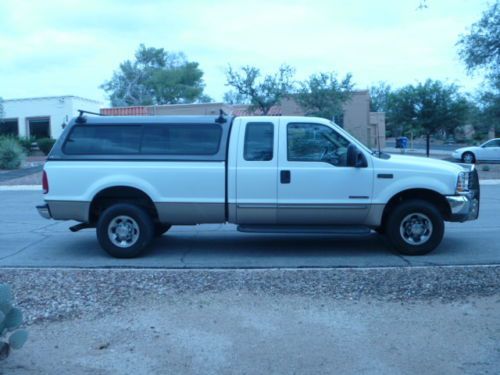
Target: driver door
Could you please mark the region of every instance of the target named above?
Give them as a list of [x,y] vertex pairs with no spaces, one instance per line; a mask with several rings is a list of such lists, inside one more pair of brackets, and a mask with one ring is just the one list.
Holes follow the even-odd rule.
[[373,169],[371,159],[367,158],[368,166],[364,168],[346,167],[347,146],[351,143],[332,127],[323,124],[315,123],[289,122],[280,118],[278,165],[279,169],[278,182],[278,224],[325,225],[332,224],[361,224],[367,216],[372,199],[373,177]]

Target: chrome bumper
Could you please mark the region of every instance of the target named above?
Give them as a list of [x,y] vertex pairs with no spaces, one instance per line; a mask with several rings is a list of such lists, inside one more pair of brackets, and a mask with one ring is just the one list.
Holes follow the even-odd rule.
[[471,173],[469,183],[469,192],[465,194],[455,195],[446,197],[449,205],[451,214],[448,220],[455,222],[462,222],[477,219],[479,215],[480,199],[480,188],[478,175],[477,171],[473,165],[469,165],[463,164],[462,167]]
[[458,221],[460,222],[477,219],[479,211],[479,199],[472,196],[461,195],[459,196],[447,196],[446,198],[450,206],[451,216],[450,221]]
[[36,206],[37,209],[39,214],[44,218],[46,219],[50,219],[52,218],[48,204],[46,204],[42,205]]

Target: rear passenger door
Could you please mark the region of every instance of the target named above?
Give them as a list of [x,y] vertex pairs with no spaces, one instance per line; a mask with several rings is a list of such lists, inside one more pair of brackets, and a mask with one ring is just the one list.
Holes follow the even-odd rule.
[[239,132],[238,147],[236,189],[236,208],[237,222],[241,224],[274,224],[277,220],[277,208],[278,158],[277,152],[278,142],[278,120],[261,120],[257,117],[253,119],[242,119]]

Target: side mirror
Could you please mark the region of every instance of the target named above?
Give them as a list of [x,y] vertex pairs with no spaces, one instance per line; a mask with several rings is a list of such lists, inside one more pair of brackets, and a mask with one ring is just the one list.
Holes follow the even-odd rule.
[[367,167],[367,161],[364,155],[355,145],[351,143],[348,147],[347,150],[347,166],[352,167],[360,168]]

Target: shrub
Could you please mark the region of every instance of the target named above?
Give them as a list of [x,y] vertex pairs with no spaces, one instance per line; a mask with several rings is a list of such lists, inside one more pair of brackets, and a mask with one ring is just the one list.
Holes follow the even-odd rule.
[[23,322],[23,315],[20,309],[13,307],[12,302],[12,294],[9,286],[5,284],[0,284],[0,360],[4,360],[9,356],[11,349],[19,349],[23,346],[27,339],[28,335],[27,331],[19,328]]
[[24,150],[26,154],[30,154],[32,146],[32,144],[36,141],[35,137],[31,137],[33,136],[29,137],[21,137],[17,138],[18,141],[21,146]]
[[37,140],[37,144],[39,148],[44,154],[44,155],[48,155],[49,153],[56,141],[54,139],[48,138],[42,138]]
[[16,139],[12,138],[2,138],[0,141],[0,169],[15,169],[20,167],[26,156],[25,152]]

